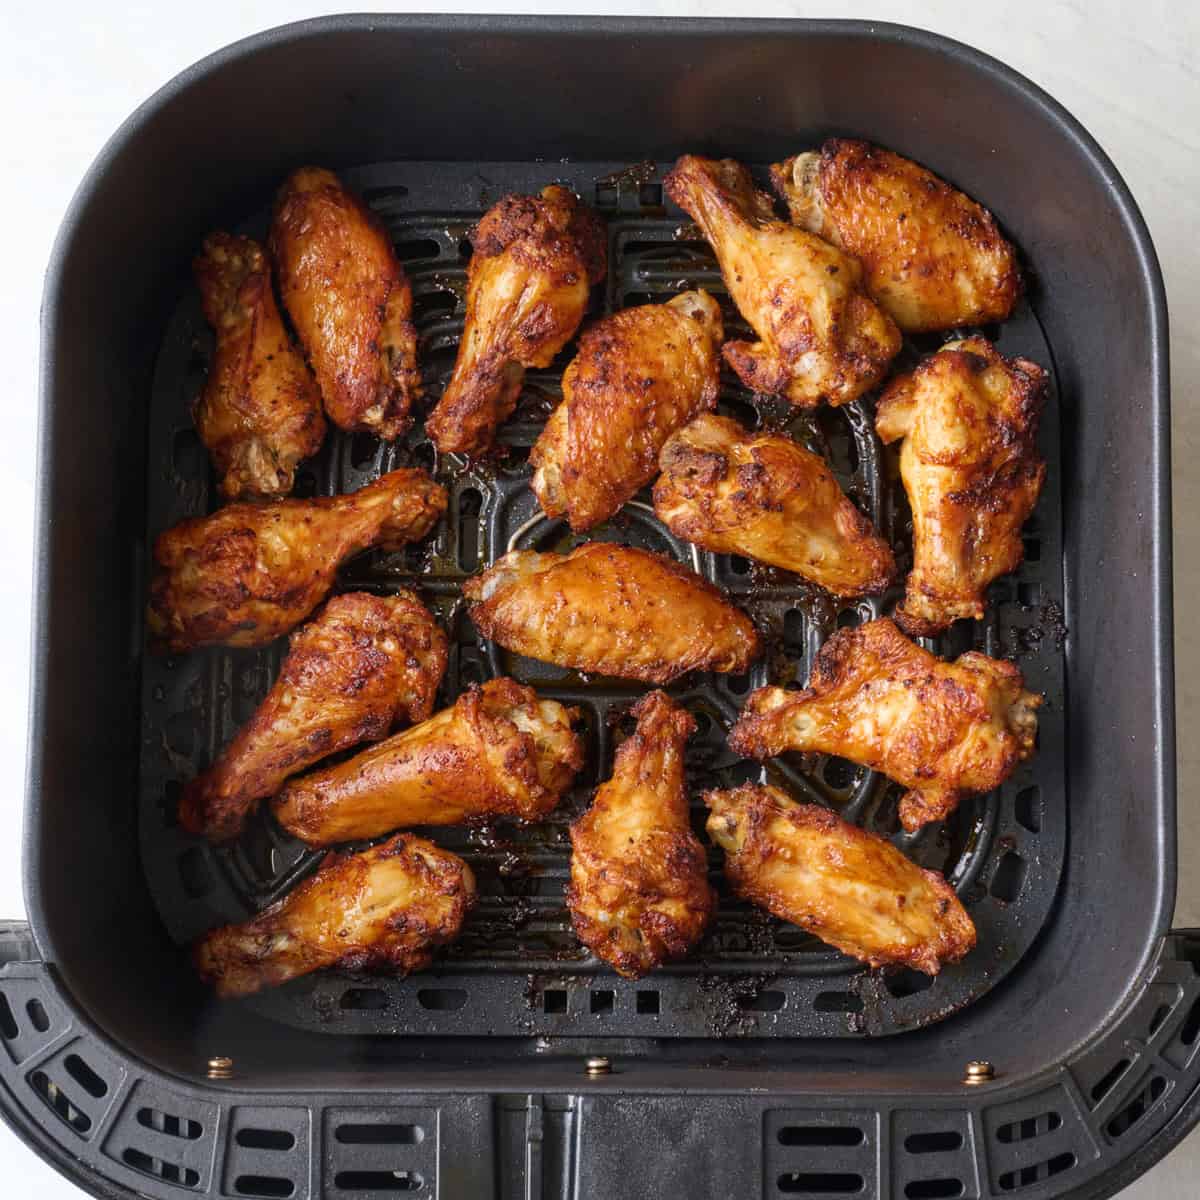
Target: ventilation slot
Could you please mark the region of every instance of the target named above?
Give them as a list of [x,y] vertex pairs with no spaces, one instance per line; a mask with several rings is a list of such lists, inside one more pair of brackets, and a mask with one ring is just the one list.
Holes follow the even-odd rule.
[[786,994],[778,990],[765,990],[753,994],[737,997],[736,1002],[739,1008],[744,1011],[757,1012],[777,1012],[784,1008],[786,1001]]
[[1036,582],[1018,584],[1018,603],[1027,609],[1035,607],[1041,602],[1041,585]]
[[825,761],[822,771],[822,777],[828,786],[836,791],[843,791],[849,788],[855,779],[855,772],[853,767],[843,759],[832,756]]
[[388,1007],[388,996],[382,989],[374,988],[351,988],[342,994],[340,1001],[341,1009],[351,1011],[381,1011]]
[[861,1192],[864,1187],[864,1179],[860,1174],[848,1172],[791,1172],[781,1175],[778,1179],[777,1184],[779,1191],[788,1194],[846,1195]]
[[590,995],[590,1013],[597,1015],[603,1015],[613,1011],[615,1004],[615,993],[610,990],[593,990]]
[[799,657],[803,655],[805,647],[805,620],[804,613],[798,609],[791,609],[784,615],[783,638],[783,647],[786,654],[790,657]]
[[283,1130],[253,1128],[242,1128],[236,1136],[237,1145],[244,1148],[283,1152],[292,1150],[297,1142],[293,1133]]
[[734,575],[741,576],[746,576],[750,573],[751,565],[749,560],[739,555],[731,555],[729,561],[729,566],[730,570]]
[[350,460],[353,468],[360,471],[374,461],[382,444],[376,436],[369,433],[361,432],[353,434],[350,440]]
[[32,1025],[38,1033],[44,1033],[48,1031],[51,1024],[50,1019],[42,1003],[38,998],[34,997],[29,1000],[26,1005],[26,1011]]
[[1193,1002],[1180,1030],[1179,1041],[1183,1046],[1190,1047],[1195,1043],[1200,1032],[1200,995]]
[[6,996],[0,992],[0,1035],[7,1040],[15,1040],[19,1035],[20,1031]]
[[909,1200],[949,1200],[963,1195],[965,1189],[961,1180],[954,1178],[937,1178],[911,1181],[905,1186],[904,1195]]
[[1042,822],[1042,806],[1040,788],[1035,785],[1018,791],[1015,800],[1015,816],[1019,823],[1032,833],[1040,833]]
[[860,1128],[845,1126],[784,1126],[778,1130],[777,1138],[780,1144],[786,1146],[817,1147],[851,1147],[861,1145],[865,1139],[865,1135]]
[[1164,1096],[1168,1089],[1167,1080],[1161,1076],[1154,1076],[1146,1086],[1140,1090],[1136,1096],[1110,1119],[1105,1128],[1110,1138],[1117,1139],[1121,1137],[1147,1114],[1154,1105]]
[[885,977],[885,985],[888,991],[893,997],[900,999],[925,992],[934,985],[934,977],[910,968],[903,968]]
[[410,261],[437,258],[440,254],[440,246],[438,242],[432,239],[412,239],[395,242],[395,253],[399,259],[406,262]]
[[467,1001],[467,993],[464,989],[454,988],[427,988],[418,990],[417,999],[420,1006],[426,1010],[437,1011],[455,1011],[464,1007]]
[[480,556],[480,533],[478,519],[482,510],[483,496],[477,489],[467,488],[459,495],[459,565],[466,572],[474,571],[479,564]]
[[147,1107],[141,1107],[136,1114],[136,1121],[147,1129],[173,1137],[191,1141],[199,1139],[203,1131],[201,1124],[197,1121]]
[[197,1187],[200,1177],[198,1171],[190,1167],[164,1161],[131,1147],[124,1150],[122,1154],[122,1161],[134,1170],[153,1178],[169,1183],[191,1188]]
[[636,992],[636,1013],[643,1015],[656,1015],[660,1013],[660,996],[657,991],[645,990]]
[[948,1131],[914,1133],[904,1140],[904,1148],[907,1153],[917,1155],[932,1153],[946,1153],[959,1150],[963,1144],[963,1135],[957,1131]]
[[1018,1143],[1056,1131],[1062,1124],[1062,1120],[1058,1112],[1050,1111],[1037,1116],[1007,1123],[997,1127],[996,1136],[999,1141],[1006,1144]]
[[548,1014],[562,1014],[568,1011],[568,996],[566,991],[562,989],[547,989],[542,993],[543,1011]]
[[67,1125],[80,1134],[86,1134],[90,1129],[92,1124],[91,1119],[70,1101],[66,1094],[41,1070],[32,1073],[29,1077],[29,1083],[35,1092]]
[[350,1191],[415,1192],[423,1186],[423,1179],[418,1173],[407,1171],[370,1171],[356,1170],[339,1172],[334,1179],[335,1187],[340,1190]]
[[1094,1103],[1098,1103],[1108,1094],[1130,1066],[1130,1059],[1121,1059],[1094,1085],[1091,1091],[1091,1098]]
[[85,1061],[76,1054],[71,1054],[65,1058],[63,1064],[65,1069],[78,1084],[91,1096],[96,1099],[104,1097],[108,1092],[108,1085]]
[[1049,1179],[1074,1167],[1076,1163],[1075,1155],[1069,1151],[1060,1154],[1044,1162],[1006,1172],[1000,1175],[998,1182],[1002,1191],[1012,1191]]
[[424,1131],[421,1126],[409,1124],[346,1124],[338,1127],[335,1133],[335,1138],[339,1143],[349,1145],[418,1145],[424,1140]]
[[296,1189],[292,1180],[280,1177],[253,1175],[244,1175],[236,1178],[234,1186],[237,1195],[256,1197],[290,1197]]
[[1158,1006],[1151,1018],[1147,1035],[1148,1039],[1152,1037],[1161,1027],[1173,1009],[1174,1005],[1165,1003]]
[[644,208],[661,208],[663,204],[663,189],[661,184],[653,183],[644,183],[639,186],[638,195],[639,205]]
[[859,996],[849,992],[840,992],[828,991],[818,994],[814,1002],[814,1008],[816,1012],[857,1014],[862,1012],[864,1008],[864,1002]]
[[990,888],[991,896],[1003,903],[1013,903],[1021,892],[1026,872],[1026,864],[1024,859],[1014,851],[1008,851],[1001,860],[995,871]]

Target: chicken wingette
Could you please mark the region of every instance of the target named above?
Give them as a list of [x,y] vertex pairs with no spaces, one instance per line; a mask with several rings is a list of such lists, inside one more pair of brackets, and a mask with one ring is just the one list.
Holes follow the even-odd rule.
[[715,910],[716,896],[708,882],[704,849],[690,828],[683,759],[685,741],[695,729],[695,720],[660,690],[643,697],[630,711],[637,721],[635,732],[617,749],[611,778],[598,788],[591,809],[571,826],[571,880],[565,896],[577,936],[591,951],[627,978],[638,978],[670,958],[681,957],[699,939]]
[[452,376],[425,425],[438,450],[478,457],[491,449],[498,426],[513,413],[528,367],[545,368],[575,333],[587,307],[590,287],[605,275],[604,231],[596,217],[566,188],[552,184],[538,196],[510,195],[501,200],[481,219],[473,235],[468,273],[465,324]]
[[984,593],[990,581],[1019,567],[1024,555],[1021,528],[1037,503],[1047,468],[1036,447],[1037,426],[1047,391],[1047,373],[1027,359],[1005,359],[982,336],[951,343],[925,360],[910,374],[892,380],[880,399],[875,427],[884,444],[903,438],[899,466],[913,516],[913,568],[908,577],[905,600],[895,614],[897,622],[913,636],[929,636],[949,626],[956,618],[981,618],[985,611]]
[[391,471],[353,494],[304,500],[286,499],[263,505],[232,504],[209,516],[186,520],[161,534],[155,543],[155,568],[146,620],[153,648],[183,652],[202,645],[261,646],[286,633],[306,618],[330,591],[340,562],[372,546],[395,550],[427,534],[446,507],[446,492],[421,469]]
[[751,619],[729,602],[721,592],[692,571],[655,553],[620,545],[592,541],[566,555],[513,550],[464,584],[463,595],[473,602],[470,617],[482,635],[519,654],[565,667],[664,685],[691,670],[743,673],[760,651],[760,640]]
[[289,781],[272,803],[274,817],[285,830],[311,845],[322,846],[376,836],[402,827],[458,824],[495,815],[528,820],[541,819],[555,807],[583,763],[583,744],[571,725],[578,713],[507,678],[498,678],[466,691],[451,707],[344,762]]
[[333,597],[314,620],[294,633],[276,681],[261,704],[213,764],[185,787],[180,802],[180,822],[187,830],[221,842],[237,836],[259,800],[275,794],[285,780],[331,754],[366,741],[379,741],[398,724],[428,719],[447,661],[447,638],[430,613],[410,591],[389,596],[349,593]]
[[838,596],[853,597],[881,592],[895,576],[896,566],[891,549],[843,492],[824,460],[785,436],[750,432],[731,419],[704,413],[670,437],[659,456],[662,473],[654,488],[655,512],[673,533],[716,553],[737,554],[798,573]]
[[1021,672],[1012,663],[972,651],[945,663],[904,636],[888,618],[837,632],[818,652],[806,691],[769,686],[753,691],[728,738],[735,753],[761,760],[789,751],[820,752],[840,756],[883,773],[910,790],[901,799],[899,813],[902,826],[911,831],[951,813],[964,795],[993,790],[1034,752],[1040,696],[1025,690]]
[[402,834],[360,853],[328,855],[316,873],[254,919],[213,930],[198,940],[192,953],[199,975],[223,998],[243,997],[326,967],[404,975],[426,967],[432,959],[432,948],[455,939],[475,899],[475,881],[469,866],[453,854],[420,837]]
[[1009,316],[1022,287],[1015,253],[987,210],[915,162],[862,141],[832,138],[818,152],[803,153],[772,167],[772,181],[799,226],[832,242],[862,263],[866,289],[903,331],[911,333],[1002,321]]
[[206,238],[193,267],[205,316],[215,334],[215,346],[206,381],[194,408],[195,425],[220,477],[220,490],[226,500],[284,496],[292,490],[296,465],[319,450],[326,431],[319,390],[299,351],[291,344],[275,302],[267,257],[261,246],[249,238],[215,233]]
[[682,293],[664,304],[649,304],[621,310],[592,325],[580,339],[579,352],[562,377],[563,400],[550,418],[528,458],[534,470],[531,486],[548,517],[566,515],[573,530],[585,531],[616,513],[658,470],[658,453],[670,435],[698,413],[715,406],[719,391],[719,346],[723,335],[720,308],[713,298],[701,290]]
[[857,260],[817,236],[775,217],[771,197],[755,188],[748,170],[734,161],[683,156],[664,180],[665,193],[694,220],[714,249],[729,293],[760,341],[729,341],[723,347],[723,356],[747,387],[759,393],[785,396],[794,405],[845,404],[877,384],[902,343],[896,324],[868,296],[862,286],[862,269]]
[[906,966],[935,976],[943,964],[959,961],[976,945],[976,928],[951,887],[939,873],[916,866],[887,840],[851,825],[820,805],[796,803],[775,787],[749,784],[727,791],[707,791],[703,798],[710,811],[706,831],[725,852],[725,871],[735,893],[870,966]]

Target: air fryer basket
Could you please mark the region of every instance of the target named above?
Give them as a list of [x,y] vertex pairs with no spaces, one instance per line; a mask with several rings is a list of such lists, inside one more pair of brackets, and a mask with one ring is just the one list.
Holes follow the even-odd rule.
[[[169,84],[118,132],[75,199],[51,264],[44,316],[38,619],[26,862],[31,931],[14,925],[0,941],[0,1106],[31,1142],[96,1194],[279,1196],[650,1194],[683,1186],[702,1195],[1102,1196],[1141,1170],[1196,1119],[1200,941],[1166,933],[1174,873],[1165,314],[1154,252],[1125,188],[1086,134],[1034,86],[963,46],[907,29],[838,22],[704,22],[342,17],[294,25],[230,47]],[[314,861],[263,817],[236,851],[212,851],[174,825],[176,791],[248,715],[279,664],[280,648],[143,660],[140,618],[150,537],[210,504],[209,466],[186,417],[210,345],[186,271],[191,250],[207,228],[239,221],[259,233],[276,182],[302,160],[336,166],[384,218],[413,279],[427,377],[436,396],[454,355],[470,224],[500,194],[565,180],[608,218],[611,275],[593,298],[596,313],[699,285],[722,291],[710,254],[679,212],[662,207],[661,171],[683,149],[766,163],[833,133],[867,136],[926,162],[990,205],[1023,251],[1032,283],[1016,318],[988,335],[1049,367],[1056,383],[1041,435],[1051,470],[1019,574],[993,587],[993,617],[938,644],[949,655],[975,645],[1014,657],[1046,699],[1038,756],[1004,787],[904,845],[917,860],[947,870],[981,930],[977,952],[938,978],[871,973],[727,897],[696,958],[629,985],[581,952],[561,911],[566,824],[607,770],[634,688],[570,676],[477,641],[457,594],[464,575],[515,545],[567,546],[566,528],[541,517],[528,491],[525,454],[556,395],[562,363],[531,377],[499,464],[471,471],[437,459],[419,433],[393,449],[364,437],[332,437],[300,485],[311,492],[347,491],[402,461],[431,464],[451,490],[450,514],[428,550],[364,556],[344,569],[338,586],[384,591],[415,583],[446,621],[454,644],[444,700],[468,682],[505,671],[584,708],[594,752],[564,809],[541,826],[435,833],[473,861],[485,895],[462,940],[432,970],[405,981],[323,974],[242,1005],[214,1007],[188,972],[183,944],[217,919],[239,919],[291,885]],[[731,591],[764,628],[772,653],[746,678],[692,676],[673,689],[701,720],[688,763],[693,787],[759,772],[725,752],[722,732],[753,685],[803,674],[831,629],[879,613],[890,599],[840,608],[786,577],[679,544],[637,503],[598,534],[679,556]],[[869,403],[797,418],[740,390],[728,377],[721,405],[744,420],[780,425],[824,451],[861,505],[902,545],[904,498],[870,429]],[[835,760],[770,768],[860,822],[894,835],[894,788]],[[995,1063],[995,1082],[962,1084],[970,1059]],[[211,1055],[234,1058],[234,1080],[203,1079]],[[611,1074],[585,1075],[585,1056],[609,1059]]]

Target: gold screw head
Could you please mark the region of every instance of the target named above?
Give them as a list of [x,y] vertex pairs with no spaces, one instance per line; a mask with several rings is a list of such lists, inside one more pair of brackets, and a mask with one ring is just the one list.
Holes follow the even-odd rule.
[[585,1066],[586,1071],[589,1076],[599,1076],[609,1074],[612,1068],[611,1060],[605,1056],[591,1056],[586,1059]]
[[976,1060],[967,1063],[963,1082],[969,1086],[976,1086],[994,1080],[996,1076],[995,1068],[991,1062],[984,1060]]
[[207,1061],[207,1074],[210,1079],[232,1079],[234,1064],[232,1058],[221,1056],[214,1056]]

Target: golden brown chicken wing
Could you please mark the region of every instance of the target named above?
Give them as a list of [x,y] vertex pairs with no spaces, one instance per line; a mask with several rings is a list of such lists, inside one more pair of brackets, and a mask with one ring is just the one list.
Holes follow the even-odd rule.
[[285,306],[316,375],[330,420],[344,430],[371,432],[388,441],[401,435],[411,425],[410,409],[422,391],[417,359],[417,332],[412,320],[412,290],[385,230],[371,211],[328,170],[305,166],[289,176],[277,197],[270,242]]
[[553,518],[566,513],[572,529],[583,532],[611,516],[658,472],[658,453],[670,434],[698,413],[715,405],[719,390],[718,347],[723,337],[719,305],[703,291],[684,292],[664,304],[652,304],[621,310],[591,326],[581,338],[579,352],[562,377],[563,401],[551,416],[528,458],[535,469],[531,485],[544,511]]
[[800,154],[772,167],[772,181],[799,226],[832,242],[862,263],[867,291],[905,332],[931,331],[1004,320],[1009,316],[1022,287],[1014,250],[999,231],[991,213],[913,161],[861,141],[832,138],[817,152]]
[[425,425],[438,450],[478,457],[491,448],[498,426],[513,413],[527,367],[547,367],[578,328],[587,306],[589,287],[605,275],[604,233],[596,217],[566,188],[556,185],[545,188],[539,196],[509,195],[483,216],[473,236],[473,253],[469,264],[465,324],[452,377]]
[[663,182],[667,195],[695,221],[713,247],[730,295],[761,341],[728,341],[723,348],[724,357],[746,386],[760,393],[784,395],[795,405],[812,406],[824,399],[836,406],[851,401],[878,383],[902,342],[894,322],[870,300],[862,288],[860,263],[820,238],[775,217],[770,197],[755,188],[748,171],[735,161],[682,156]]
[[898,625],[914,636],[927,636],[946,628],[958,617],[983,617],[985,588],[992,580],[1017,568],[1024,557],[1020,529],[1035,507],[1045,476],[1045,464],[1036,447],[1037,426],[1048,386],[1044,370],[1026,359],[1005,359],[981,336],[948,345],[922,362],[912,374],[892,380],[878,404],[876,429],[885,444],[904,437],[900,460],[901,474],[913,514],[914,567],[908,578],[905,601],[895,614]]
[[226,499],[282,496],[291,491],[296,463],[319,450],[326,430],[318,388],[302,358],[289,339],[275,302],[267,258],[262,248],[251,239],[216,232],[206,239],[193,267],[206,318],[215,332],[215,348],[205,385],[193,411],[197,430],[221,476],[220,491]]
[[660,457],[662,473],[654,489],[655,511],[672,532],[712,551],[741,555],[798,573],[839,596],[850,597],[882,592],[896,573],[892,550],[842,491],[825,461],[785,436],[750,433],[732,419],[704,413],[669,438]]
[[715,909],[716,895],[708,883],[705,852],[690,828],[683,762],[683,745],[696,726],[693,718],[659,690],[642,698],[631,710],[638,727],[616,752],[612,777],[598,788],[591,809],[572,825],[571,882],[564,894],[577,935],[586,946],[627,978],[638,978],[670,958],[681,957],[701,936]]
[[578,713],[507,678],[498,678],[465,692],[452,707],[340,764],[291,780],[273,802],[273,813],[283,828],[314,847],[377,836],[393,829],[417,825],[453,825],[492,815],[537,821],[553,809],[583,763],[583,745],[571,726]]
[[475,881],[469,866],[455,855],[422,838],[402,833],[385,843],[355,854],[328,854],[318,871],[283,899],[245,923],[217,928],[197,941],[193,957],[200,975],[223,998],[243,997],[326,967],[406,975],[430,964],[432,947],[453,941],[475,900]]
[[179,652],[204,645],[261,646],[288,632],[308,616],[330,590],[340,562],[373,545],[394,550],[427,534],[446,507],[446,492],[423,471],[402,469],[391,472],[353,494],[307,500],[283,500],[264,505],[232,504],[207,517],[188,519],[160,535],[155,546],[156,567],[146,619],[153,648]]
[[469,616],[484,636],[517,653],[562,666],[658,684],[666,684],[693,669],[738,673],[746,670],[761,648],[753,623],[718,590],[694,572],[659,555],[631,547],[596,542],[583,545],[566,555],[513,550],[464,584],[463,595],[475,602]]
[[881,772],[910,789],[900,802],[900,822],[910,831],[952,813],[963,795],[996,789],[1034,750],[1040,696],[1024,690],[1022,674],[1012,663],[972,651],[945,663],[908,639],[886,618],[837,632],[818,653],[806,691],[767,687],[752,692],[728,739],[737,754],[761,760],[788,751],[813,751],[841,756]]
[[845,822],[834,813],[818,805],[796,803],[775,787],[749,784],[727,791],[708,791],[703,797],[710,810],[707,833],[726,853],[725,872],[737,894],[870,966],[907,966],[935,976],[944,963],[959,961],[976,945],[975,927],[953,890],[939,873],[916,866],[888,841]]
[[426,720],[447,663],[447,638],[430,613],[411,592],[402,591],[390,597],[351,592],[331,598],[318,617],[295,633],[275,684],[249,720],[211,766],[187,785],[180,802],[180,823],[190,831],[220,842],[237,836],[258,800],[274,794],[285,780],[332,753],[385,737],[397,723]]

